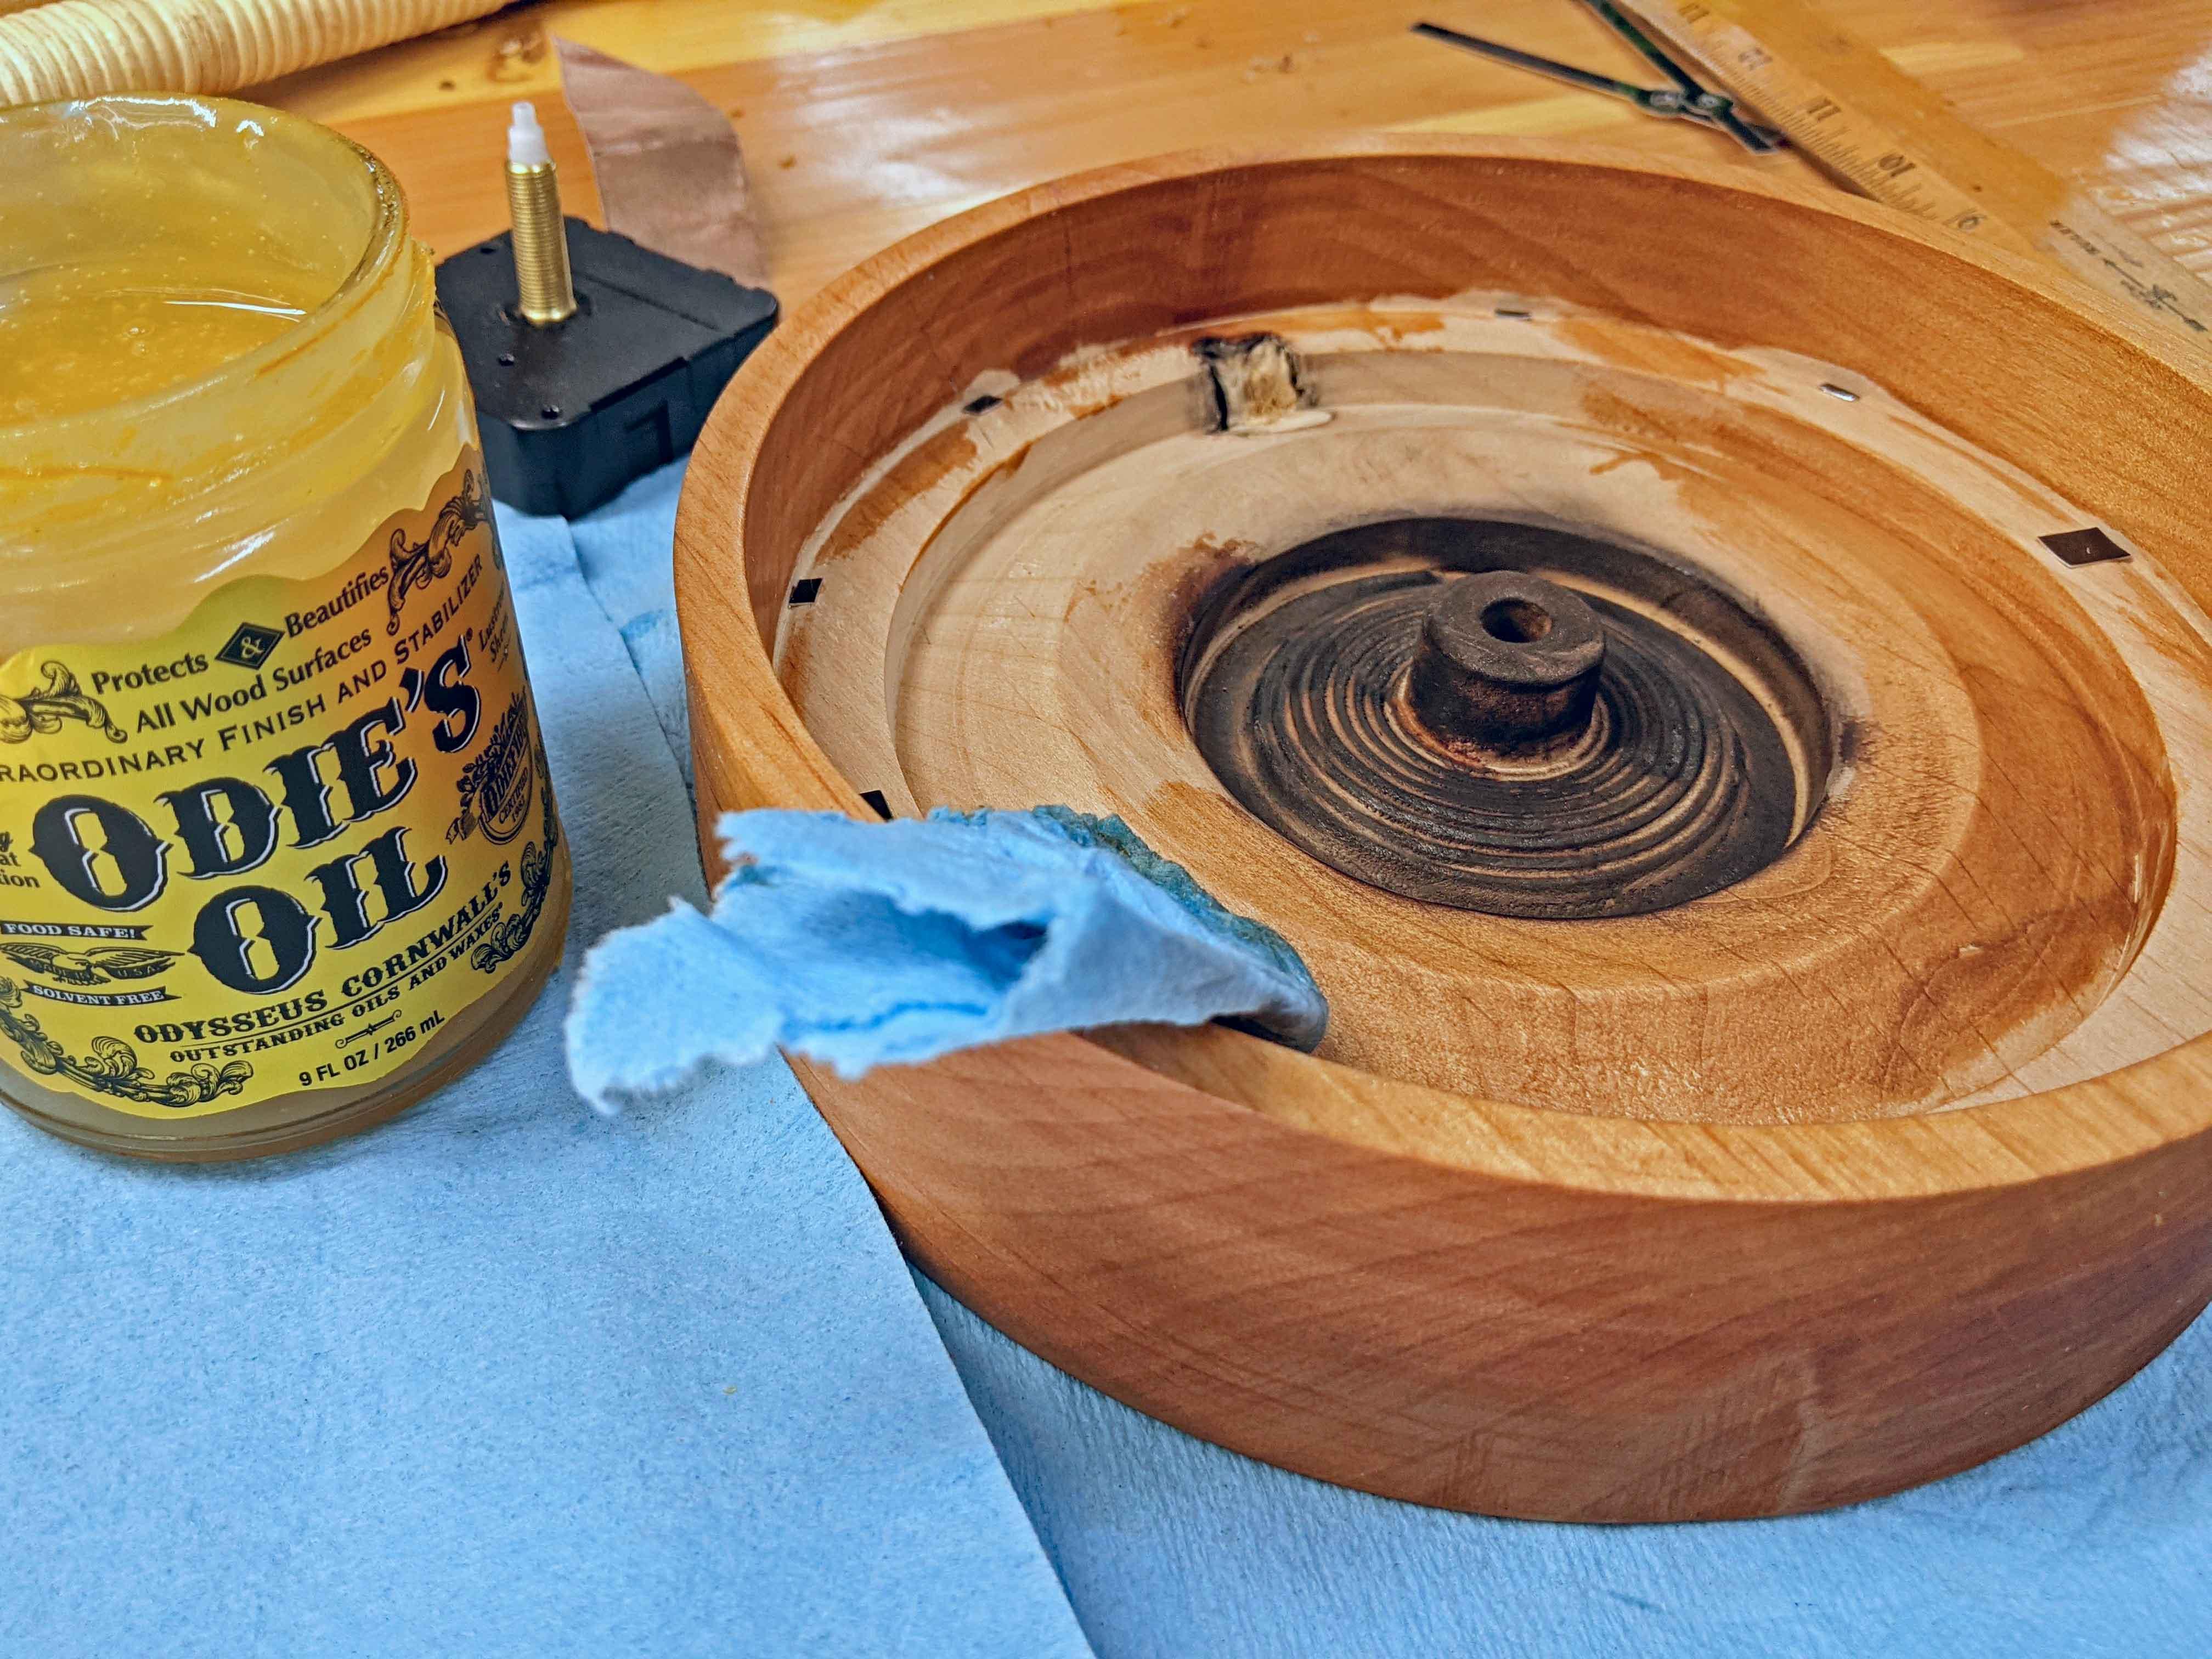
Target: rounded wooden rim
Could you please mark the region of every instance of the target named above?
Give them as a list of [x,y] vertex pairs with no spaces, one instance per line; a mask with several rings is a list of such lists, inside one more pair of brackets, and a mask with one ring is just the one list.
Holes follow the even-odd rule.
[[[1080,1040],[1288,1126],[1344,1143],[1542,1187],[1690,1200],[1785,1204],[1927,1198],[2027,1183],[2144,1155],[2212,1129],[2212,1032],[2190,1039],[2134,1066],[2045,1093],[1928,1115],[1821,1124],[1727,1125],[1575,1115],[1397,1083],[1214,1026]],[[1711,165],[1659,164],[1630,152],[1545,142],[1373,135],[1261,149],[1207,149],[1094,170],[1017,192],[932,226],[862,262],[788,316],[715,406],[698,442],[677,517],[675,584],[690,676],[694,738],[766,763],[776,780],[766,805],[868,816],[868,809],[812,739],[775,676],[754,622],[745,582],[728,580],[754,506],[754,469],[765,439],[823,347],[870,307],[936,263],[1036,216],[1119,191],[1226,168],[1290,165],[1340,157],[1466,156],[1602,167],[1723,190],[1860,224],[1990,274],[2051,306],[2079,314],[2140,356],[2142,373],[2202,383],[2205,372],[2181,347],[2102,298],[2054,280],[2039,262],[1938,234],[1887,209]],[[709,665],[728,690],[711,702],[698,689]],[[713,806],[702,797],[702,844],[712,848]]]

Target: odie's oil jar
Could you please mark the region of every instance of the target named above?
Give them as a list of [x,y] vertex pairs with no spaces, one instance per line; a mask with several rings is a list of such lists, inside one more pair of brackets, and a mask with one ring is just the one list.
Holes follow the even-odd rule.
[[108,1151],[183,1160],[252,1156],[323,1139],[392,1114],[480,1058],[520,1016],[560,956],[571,877],[485,483],[469,387],[395,180],[366,152],[315,125],[236,102],[120,96],[0,112],[0,1097],[50,1131]]

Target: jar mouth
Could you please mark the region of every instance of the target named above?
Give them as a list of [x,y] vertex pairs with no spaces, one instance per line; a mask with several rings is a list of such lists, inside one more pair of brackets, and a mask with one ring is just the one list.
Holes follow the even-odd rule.
[[120,94],[57,101],[0,111],[0,132],[10,125],[102,121],[145,125],[179,119],[207,129],[228,121],[258,136],[276,131],[310,145],[323,144],[357,160],[368,180],[370,222],[362,252],[332,290],[272,336],[206,370],[137,396],[26,422],[0,422],[0,435],[80,424],[141,419],[226,383],[252,377],[332,330],[382,279],[405,247],[406,206],[399,183],[379,159],[356,143],[311,120],[239,100],[190,94]]

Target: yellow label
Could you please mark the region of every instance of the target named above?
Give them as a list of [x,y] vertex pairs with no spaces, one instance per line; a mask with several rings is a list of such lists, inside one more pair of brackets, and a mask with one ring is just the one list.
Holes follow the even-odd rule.
[[0,1064],[115,1109],[149,1118],[209,1115],[306,1089],[366,1085],[406,1067],[428,1036],[516,970],[565,855],[479,456],[467,451],[422,509],[394,514],[356,558],[313,581],[250,577],[223,586],[167,639],[125,646],[33,647],[0,664]]

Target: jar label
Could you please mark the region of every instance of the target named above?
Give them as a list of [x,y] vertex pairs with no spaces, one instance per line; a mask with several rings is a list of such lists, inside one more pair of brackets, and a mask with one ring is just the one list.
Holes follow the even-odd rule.
[[479,455],[470,450],[420,510],[395,514],[354,560],[313,580],[247,577],[216,591],[178,631],[155,642],[25,649],[0,665],[0,1065],[122,1112],[151,1119],[214,1115],[302,1090],[365,1085],[408,1066],[440,1028],[516,972],[566,858]]

